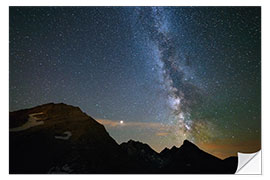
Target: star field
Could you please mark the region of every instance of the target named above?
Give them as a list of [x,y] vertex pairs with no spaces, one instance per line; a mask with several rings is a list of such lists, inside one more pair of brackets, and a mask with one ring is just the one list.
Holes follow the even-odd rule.
[[[10,88],[10,111],[17,110],[51,102],[61,102],[80,107],[83,111],[103,123],[108,131],[119,143],[131,139],[139,140],[150,144],[155,150],[160,151],[166,146],[181,145],[184,139],[188,139],[199,145],[207,151],[222,157],[234,154],[238,151],[254,151],[260,149],[261,119],[261,11],[259,7],[10,7],[10,33],[9,37],[10,57],[10,72],[9,76]],[[221,144],[226,146],[225,151]]]

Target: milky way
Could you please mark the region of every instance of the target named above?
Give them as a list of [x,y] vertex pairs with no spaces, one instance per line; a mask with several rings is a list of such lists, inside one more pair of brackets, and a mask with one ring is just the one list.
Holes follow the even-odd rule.
[[[110,134],[119,143],[130,139],[139,140],[147,143],[156,150],[160,151],[165,147],[180,146],[184,139],[188,139],[212,152],[219,156],[234,154],[238,151],[255,151],[260,147],[261,113],[261,23],[260,7],[10,7],[9,44],[10,51],[9,55],[9,79],[10,111],[27,108],[50,102],[61,102],[79,107],[88,114],[103,123]],[[252,144],[247,147],[242,145]]]
[[201,122],[198,120],[193,121],[191,117],[192,106],[198,105],[202,98],[202,92],[196,85],[190,82],[190,75],[187,70],[189,67],[189,59],[178,57],[182,50],[173,43],[175,38],[170,28],[173,26],[170,21],[170,13],[165,11],[167,9],[160,7],[152,7],[146,10],[144,7],[142,10],[140,8],[136,9],[138,16],[137,23],[141,23],[144,31],[149,37],[148,41],[151,41],[153,54],[155,54],[156,67],[161,75],[160,78],[160,82],[167,94],[167,103],[171,110],[171,116],[168,120],[168,123],[175,124],[174,134],[182,139],[182,140],[188,138],[193,140],[194,133],[197,133],[204,138],[196,129],[196,124]]

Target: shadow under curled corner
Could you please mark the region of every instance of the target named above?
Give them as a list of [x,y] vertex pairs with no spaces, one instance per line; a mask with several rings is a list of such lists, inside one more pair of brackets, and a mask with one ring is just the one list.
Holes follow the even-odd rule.
[[253,153],[238,153],[238,164],[237,169],[235,174],[251,174],[258,175],[262,174],[261,165],[261,149],[260,151]]

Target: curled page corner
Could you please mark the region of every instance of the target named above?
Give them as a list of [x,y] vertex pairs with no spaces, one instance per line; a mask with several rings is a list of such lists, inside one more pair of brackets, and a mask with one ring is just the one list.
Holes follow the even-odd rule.
[[261,149],[260,151],[253,153],[239,153],[238,151],[238,166],[235,174],[262,174],[261,169]]

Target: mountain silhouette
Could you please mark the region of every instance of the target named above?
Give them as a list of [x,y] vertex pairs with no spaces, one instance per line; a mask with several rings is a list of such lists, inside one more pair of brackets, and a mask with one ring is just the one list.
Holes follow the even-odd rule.
[[120,145],[123,151],[127,156],[129,164],[131,165],[130,169],[126,170],[131,173],[138,171],[138,172],[143,173],[155,173],[157,169],[158,169],[163,166],[163,161],[157,152],[156,152],[147,144],[142,143],[138,141],[129,140],[128,142],[125,142]]
[[155,152],[149,145],[136,141],[130,140],[119,145],[109,134],[103,125],[99,123],[76,107],[70,105],[49,103],[44,105],[38,106],[33,108],[10,112],[9,129],[10,129],[9,152],[10,165],[9,170],[11,174],[38,174],[53,173],[57,174],[62,173],[85,174],[120,174],[137,173],[141,174],[150,173],[165,173],[179,174],[186,173],[224,173],[235,173],[237,166],[237,157],[232,157],[222,160],[203,151],[195,145],[187,140],[178,148],[174,146],[170,149],[166,148],[160,153]]
[[182,146],[178,148],[174,146],[170,149],[166,149],[166,147],[160,154],[161,156],[164,160],[166,162],[164,167],[163,168],[164,172],[169,173],[174,173],[180,170],[181,168],[181,173],[187,173],[185,174],[194,173],[208,173],[206,174],[213,173],[233,173],[236,171],[237,167],[237,157],[231,157],[231,161],[227,161],[225,162],[222,160],[201,150],[195,145],[187,140],[185,140]]

